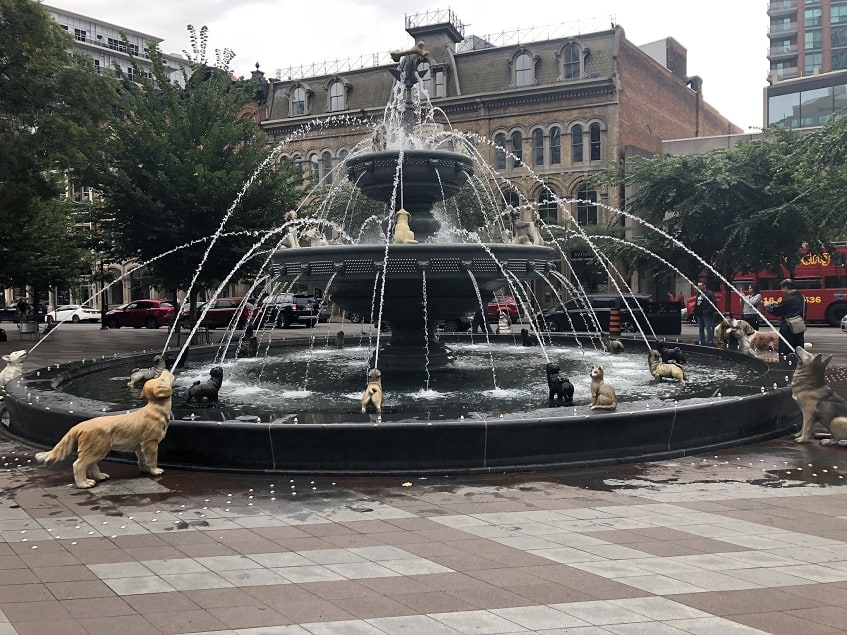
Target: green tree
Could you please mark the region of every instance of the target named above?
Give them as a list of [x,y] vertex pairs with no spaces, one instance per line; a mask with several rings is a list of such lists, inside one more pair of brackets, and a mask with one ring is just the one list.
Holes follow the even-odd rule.
[[115,95],[113,82],[98,75],[86,56],[69,54],[73,42],[40,4],[31,0],[0,0],[0,233],[5,239],[0,242],[0,283],[4,286],[34,286],[36,290],[77,279],[86,271],[85,262],[91,258],[84,247],[84,237],[76,234],[73,228],[77,210],[73,203],[57,200],[69,178],[74,184],[86,183],[102,166],[102,140],[106,132],[101,124],[108,120]]
[[[158,288],[172,291],[188,289],[197,269],[203,267],[190,295],[193,312],[199,290],[216,286],[231,273],[242,256],[260,237],[256,234],[282,224],[282,214],[292,206],[300,177],[287,162],[274,170],[269,150],[254,119],[238,115],[261,89],[257,82],[234,79],[226,68],[232,54],[217,60],[225,69],[205,65],[206,28],[201,29],[202,48],[198,51],[192,27],[195,56],[183,70],[184,87],[170,81],[160,52],[152,46],[147,52],[152,64],[152,77],[144,77],[136,68],[136,77],[142,77],[140,85],[124,79],[120,89],[120,116],[114,121],[107,151],[113,163],[110,171],[102,173],[99,185],[106,197],[106,212],[118,255],[145,263],[173,249],[169,255],[152,261],[145,269]],[[234,281],[255,275],[258,257],[241,269]],[[229,213],[220,237],[204,262],[204,255],[213,237]],[[266,247],[273,247],[277,240],[271,240]]]
[[[792,267],[797,263],[798,251],[804,241],[811,241],[822,233],[815,210],[808,206],[808,199],[792,165],[802,144],[797,132],[779,131],[761,140],[741,142],[734,151],[716,150],[700,155],[664,156],[631,159],[624,165],[618,165],[597,180],[603,184],[633,186],[625,208],[669,235],[671,239],[650,228],[631,241],[675,265],[689,278],[696,279],[704,269],[703,260],[729,280],[736,271],[778,270],[780,263]],[[624,258],[638,270],[650,272],[663,268],[648,253],[613,242],[604,248],[610,253]],[[627,221],[636,227],[639,222]]]

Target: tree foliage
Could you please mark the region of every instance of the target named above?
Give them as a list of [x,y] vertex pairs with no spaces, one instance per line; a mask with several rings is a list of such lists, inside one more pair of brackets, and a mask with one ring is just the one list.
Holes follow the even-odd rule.
[[[298,176],[288,163],[275,170],[257,124],[250,117],[238,118],[239,111],[257,94],[257,82],[233,79],[228,72],[191,61],[184,70],[185,87],[170,82],[160,51],[152,47],[147,51],[152,64],[152,77],[142,79],[140,85],[126,80],[120,84],[120,116],[113,122],[107,150],[113,168],[103,173],[99,184],[107,200],[107,213],[119,256],[144,262],[150,279],[161,289],[187,289],[197,270],[201,271],[194,288],[211,288],[227,277],[248,249],[259,239],[259,234],[281,224],[283,214],[293,203]],[[258,258],[243,268],[235,281],[255,273]],[[204,254],[222,224],[222,234],[204,262]],[[277,240],[269,241],[266,248],[274,247]],[[205,48],[205,27],[202,32]]]
[[73,280],[85,271],[84,237],[74,233],[75,205],[57,200],[68,179],[77,184],[84,183],[102,167],[100,152],[105,131],[100,124],[108,119],[115,95],[113,82],[98,75],[87,58],[69,53],[73,42],[39,3],[28,0],[0,0],[0,234],[6,238],[0,242],[0,284],[7,286],[31,285],[40,288]]

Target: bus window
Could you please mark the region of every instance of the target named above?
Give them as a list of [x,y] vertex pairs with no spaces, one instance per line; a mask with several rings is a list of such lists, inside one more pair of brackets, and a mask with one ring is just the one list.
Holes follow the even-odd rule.
[[759,278],[759,287],[760,291],[767,291],[779,290],[780,286],[781,279],[773,277],[766,278]]
[[847,276],[825,276],[824,279],[826,288],[847,288]]
[[821,278],[796,278],[795,282],[797,289],[821,289]]

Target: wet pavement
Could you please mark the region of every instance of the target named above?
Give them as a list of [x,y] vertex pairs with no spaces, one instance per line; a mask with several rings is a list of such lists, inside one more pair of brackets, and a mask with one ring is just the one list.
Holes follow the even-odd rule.
[[[156,479],[138,475],[134,466],[104,462],[101,466],[112,478],[89,491],[72,488],[70,466],[34,467],[34,449],[0,435],[0,634],[93,634],[172,633],[259,634],[622,633],[839,633],[847,622],[847,468],[847,449],[795,444],[790,438],[668,461],[545,472],[454,477],[324,477],[227,474],[170,470]],[[40,342],[25,368],[125,352],[161,350],[166,332],[141,330],[102,331],[92,325],[69,325]],[[834,329],[812,329],[808,336],[817,351],[836,353],[833,386],[845,386],[847,336]],[[7,327],[11,341],[0,343],[2,353],[33,345]],[[313,331],[289,329],[278,336],[296,337]]]

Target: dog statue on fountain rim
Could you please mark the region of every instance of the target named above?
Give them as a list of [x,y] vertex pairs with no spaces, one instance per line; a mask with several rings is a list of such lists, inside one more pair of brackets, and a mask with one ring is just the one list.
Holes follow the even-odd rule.
[[522,345],[526,347],[539,345],[538,338],[536,334],[532,333],[526,328],[522,328],[520,331]]
[[608,334],[604,334],[601,339],[605,352],[610,353],[616,354],[624,352],[625,348],[623,343],[618,339],[611,340]]
[[148,368],[136,368],[132,370],[130,378],[127,384],[128,387],[134,387],[143,386],[146,381],[159,377],[166,368],[166,361],[163,355],[157,355],[152,358],[153,366]]
[[649,352],[648,359],[648,363],[651,375],[657,380],[661,381],[662,377],[675,380],[683,384],[688,378],[683,367],[675,363],[663,363],[661,360],[661,353],[657,350],[653,349]]
[[7,384],[21,376],[23,372],[23,363],[28,356],[28,351],[24,350],[18,350],[2,356],[2,360],[7,362],[7,366],[0,372],[0,392]]
[[410,213],[401,207],[396,214],[396,222],[393,241],[396,244],[417,244],[418,240],[415,240],[414,234],[409,225]]
[[574,387],[567,377],[563,376],[560,372],[560,368],[559,364],[553,363],[546,364],[546,374],[549,392],[548,399],[551,403],[556,402],[562,405],[571,405],[573,402]]
[[796,347],[795,352],[798,359],[798,364],[791,381],[792,395],[803,415],[801,432],[795,437],[795,442],[804,443],[812,441],[815,423],[819,423],[831,433],[831,438],[821,440],[821,445],[832,445],[847,446],[847,400],[832,390],[825,380],[826,368],[833,359],[833,354],[823,359],[821,354],[812,354],[803,347]]
[[590,396],[590,410],[602,409],[609,410],[616,410],[618,403],[616,395],[611,385],[606,382],[604,376],[604,369],[600,366],[594,366],[591,371]]
[[497,334],[511,334],[512,332],[511,320],[509,316],[506,312],[501,311],[499,314],[498,323],[496,330]]
[[204,382],[196,381],[188,389],[186,402],[190,402],[193,397],[199,404],[204,398],[213,403],[218,402],[218,394],[222,385],[223,375],[223,369],[219,366],[215,366],[209,370],[210,378]]
[[382,413],[383,397],[383,391],[381,383],[381,370],[374,368],[368,371],[368,382],[361,400],[361,413],[365,414],[369,406],[373,406],[377,413]]
[[661,357],[662,363],[668,363],[672,362],[681,365],[686,364],[686,358],[683,351],[678,346],[671,348],[662,343],[658,343],[656,347]]

